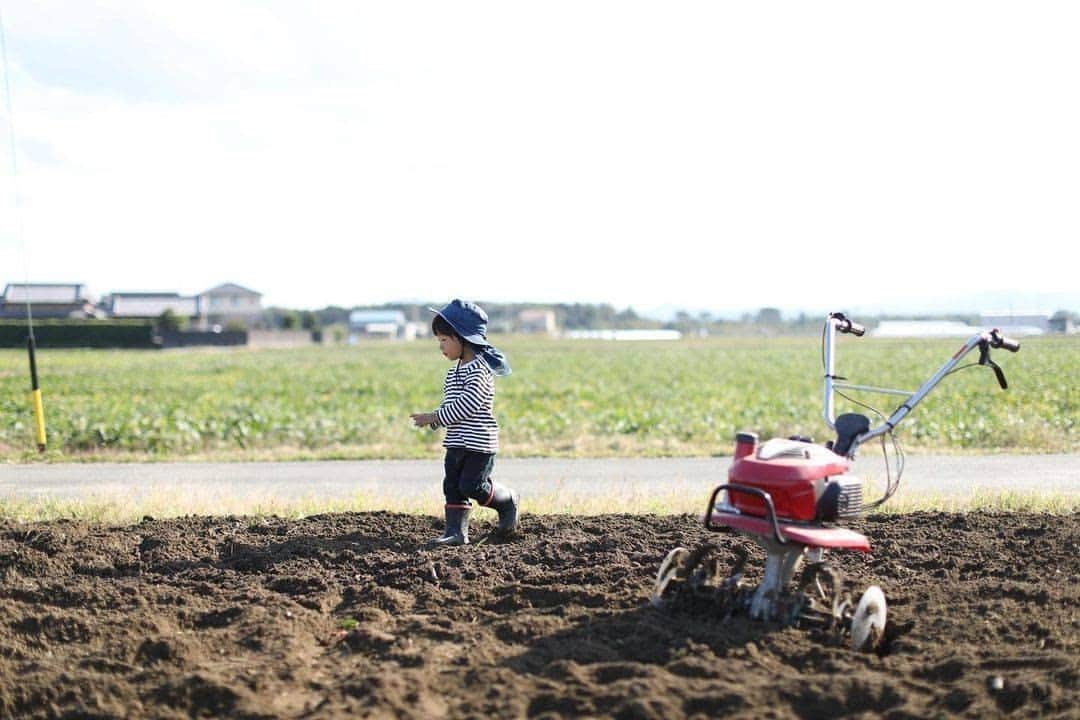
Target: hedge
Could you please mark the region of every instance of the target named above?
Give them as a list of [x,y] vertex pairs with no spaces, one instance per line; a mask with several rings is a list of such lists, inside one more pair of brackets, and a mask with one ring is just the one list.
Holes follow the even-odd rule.
[[[144,348],[151,349],[159,347],[154,340],[154,328],[152,324],[140,321],[80,321],[38,320],[33,323],[36,346],[43,348]],[[28,332],[26,321],[0,321],[0,348],[26,347]]]

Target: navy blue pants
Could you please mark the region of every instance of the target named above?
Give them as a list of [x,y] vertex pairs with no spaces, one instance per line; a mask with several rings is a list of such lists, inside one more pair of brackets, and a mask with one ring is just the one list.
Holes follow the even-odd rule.
[[463,448],[447,448],[444,462],[445,472],[443,488],[447,505],[469,505],[469,499],[475,500],[482,505],[488,505],[493,494],[493,485],[490,477],[494,463],[495,455],[467,450]]

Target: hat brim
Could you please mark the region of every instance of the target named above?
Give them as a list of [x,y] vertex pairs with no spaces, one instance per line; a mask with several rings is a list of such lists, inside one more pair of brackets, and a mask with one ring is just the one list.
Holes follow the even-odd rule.
[[440,310],[428,306],[428,310],[439,316],[451,326],[458,335],[471,344],[481,347],[492,347],[491,343],[482,335],[477,334],[467,335],[461,329],[452,319],[443,314]]

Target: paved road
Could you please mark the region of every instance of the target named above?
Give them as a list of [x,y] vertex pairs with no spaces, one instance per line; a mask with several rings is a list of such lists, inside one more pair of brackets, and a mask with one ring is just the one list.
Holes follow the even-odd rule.
[[[264,511],[316,506],[379,508],[405,510],[438,509],[441,492],[441,458],[418,461],[345,461],[260,463],[60,464],[0,465],[0,502],[84,502],[155,508],[162,512],[210,513]],[[673,459],[500,459],[496,466],[496,479],[519,489],[539,507],[579,512],[691,509],[706,501],[710,488],[725,478],[731,458],[677,458]],[[943,505],[1006,492],[1045,493],[1080,500],[1080,455],[993,456],[908,456],[897,502],[942,499]],[[884,480],[884,463],[880,457],[867,452],[855,465],[854,473],[878,483]]]

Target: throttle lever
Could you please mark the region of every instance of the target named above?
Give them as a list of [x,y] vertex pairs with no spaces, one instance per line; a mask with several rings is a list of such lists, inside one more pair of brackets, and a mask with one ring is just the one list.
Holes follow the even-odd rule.
[[979,343],[980,353],[979,364],[988,366],[992,368],[997,379],[998,383],[1002,390],[1008,389],[1007,381],[1004,373],[1001,367],[996,364],[990,357],[990,343],[985,340]]

